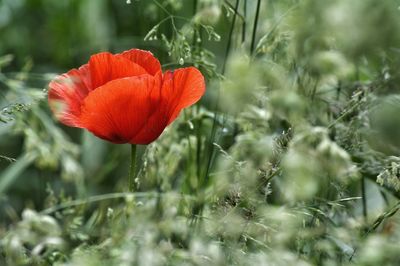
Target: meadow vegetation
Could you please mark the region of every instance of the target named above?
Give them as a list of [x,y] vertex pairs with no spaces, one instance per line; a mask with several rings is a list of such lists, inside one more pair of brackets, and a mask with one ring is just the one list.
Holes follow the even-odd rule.
[[[64,1],[42,0],[1,0],[0,8],[0,265],[340,265],[400,265],[400,237],[400,57],[400,3],[396,0],[278,0],[74,0]],[[101,51],[120,52],[131,48],[150,50],[166,69],[196,66],[206,78],[207,92],[200,102],[184,111],[177,120],[167,128],[158,140],[146,146],[139,146],[137,176],[133,193],[128,192],[127,186],[130,157],[130,145],[116,145],[104,141],[83,130],[65,127],[54,119],[47,104],[47,84],[57,75],[87,62],[91,54]]]

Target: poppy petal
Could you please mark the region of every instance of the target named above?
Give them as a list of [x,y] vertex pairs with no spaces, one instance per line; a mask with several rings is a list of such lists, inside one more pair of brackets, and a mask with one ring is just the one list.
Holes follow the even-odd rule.
[[101,86],[112,80],[128,77],[138,76],[140,75],[147,74],[147,72],[144,68],[123,56],[121,55],[114,55],[108,52],[104,52],[91,56],[89,62],[90,71],[92,83],[93,89]]
[[92,88],[88,64],[86,64],[77,69],[73,69],[68,72],[57,77],[49,83],[48,101],[51,109],[55,115],[63,124],[74,127],[80,127],[79,118],[81,111],[81,105],[84,99],[89,93]]
[[[111,81],[91,92],[84,101],[80,120],[81,124],[95,135],[99,137],[115,143],[124,143],[131,142],[139,131],[144,127],[156,104],[160,100],[156,94],[152,94],[153,87],[160,87],[159,82],[152,76],[146,74],[141,76],[124,78]],[[136,144],[145,144],[143,143],[133,143]]]
[[166,100],[169,107],[169,115],[168,124],[174,121],[179,114],[182,109],[192,105],[198,101],[202,97],[205,92],[205,83],[204,78],[200,71],[193,67],[184,68],[178,69],[173,72],[167,71],[164,76],[164,79],[162,91],[163,94],[162,98]]
[[144,126],[131,140],[131,143],[135,143],[148,144],[155,140],[155,139],[159,137],[167,125],[168,119],[168,106],[162,102],[162,90],[161,86],[162,80],[162,73],[160,70],[155,77],[157,81],[151,92],[150,96],[152,100],[150,107],[151,111],[147,120]]
[[161,66],[159,61],[155,58],[151,52],[143,50],[137,49],[132,49],[121,53],[121,57],[122,56],[128,59],[142,67],[151,75],[156,75],[160,70],[161,72]]

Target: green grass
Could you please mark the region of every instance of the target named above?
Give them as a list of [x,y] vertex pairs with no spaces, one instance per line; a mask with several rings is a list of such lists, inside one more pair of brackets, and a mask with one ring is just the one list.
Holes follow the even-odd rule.
[[[397,0],[319,1],[192,0],[112,1],[73,0],[69,1],[35,0],[19,1],[3,0],[0,4],[0,214],[0,265],[399,265],[400,133],[400,82],[400,20]],[[53,118],[47,103],[47,84],[55,75],[86,63],[91,54],[104,50],[119,52],[134,47],[150,50],[159,58],[165,70],[194,65],[206,76],[207,92],[200,102],[188,109],[152,144],[136,147],[136,170],[131,163],[131,146],[107,143],[82,130],[64,127]],[[134,180],[129,192],[129,175]]]

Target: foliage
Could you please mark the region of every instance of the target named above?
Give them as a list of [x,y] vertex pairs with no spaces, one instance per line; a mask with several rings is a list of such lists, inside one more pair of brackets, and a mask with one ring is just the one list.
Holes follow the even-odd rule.
[[[315,0],[250,1],[244,0],[207,0],[97,1],[3,0],[0,5],[0,114],[0,264],[11,265],[366,265],[398,265],[400,176],[399,103],[399,35],[400,22],[398,1],[352,0],[323,1]],[[139,168],[134,193],[126,193],[129,159],[129,146],[108,144],[79,129],[65,128],[52,119],[46,101],[46,85],[56,74],[85,63],[91,54],[100,50],[121,51],[134,47],[151,50],[166,67],[197,66],[207,78],[207,93],[201,103],[185,111],[175,123],[168,127],[158,141],[139,149]]]

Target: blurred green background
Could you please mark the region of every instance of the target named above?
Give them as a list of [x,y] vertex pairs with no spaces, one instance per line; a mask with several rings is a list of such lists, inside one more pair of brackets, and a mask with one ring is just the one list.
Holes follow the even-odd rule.
[[[88,0],[54,1],[30,0],[16,1],[6,0],[1,3],[1,18],[0,31],[2,38],[0,49],[3,54],[13,54],[15,59],[9,69],[19,70],[28,60],[34,60],[34,70],[41,72],[58,72],[78,66],[86,62],[88,57],[94,53],[105,50],[114,52],[126,50],[135,47],[152,50],[157,57],[161,56],[166,53],[160,42],[145,42],[143,38],[151,28],[167,15],[153,3],[145,1],[135,1],[131,4],[127,4],[126,1],[109,1],[105,0],[93,1]],[[183,16],[191,15],[190,12],[193,8],[193,1],[187,1],[181,11]],[[167,34],[173,32],[166,27]]]
[[[400,123],[398,114],[400,101],[400,0],[281,0],[60,0],[0,0],[0,238],[0,264],[19,265],[367,265],[399,265],[400,220],[397,213],[400,209]],[[195,65],[205,75],[208,91],[199,103],[188,109],[151,145],[139,147],[135,194],[126,193],[130,157],[129,145],[114,145],[96,138],[84,130],[66,127],[55,121],[47,105],[47,84],[57,75],[86,63],[91,55],[100,51],[121,52],[132,47],[153,51],[165,70]]]

